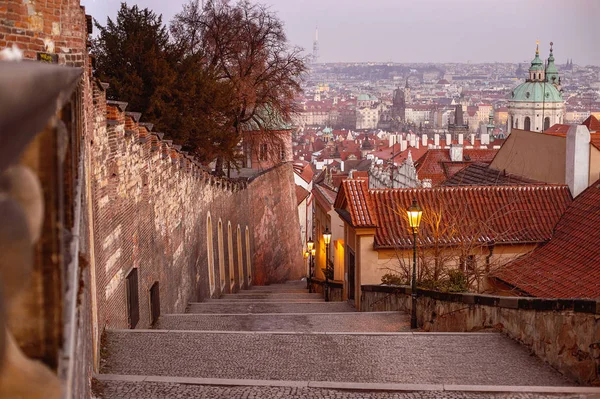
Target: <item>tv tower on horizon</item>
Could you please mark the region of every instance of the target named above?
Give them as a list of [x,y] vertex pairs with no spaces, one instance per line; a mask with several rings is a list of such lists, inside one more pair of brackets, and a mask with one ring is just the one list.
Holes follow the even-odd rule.
[[318,27],[317,25],[315,32],[315,39],[313,43],[313,47],[312,62],[314,63],[318,63],[319,56],[319,52],[318,33]]

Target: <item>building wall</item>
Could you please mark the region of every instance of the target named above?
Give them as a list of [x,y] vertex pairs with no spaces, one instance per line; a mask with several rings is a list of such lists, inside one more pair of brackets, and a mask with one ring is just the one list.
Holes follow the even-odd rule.
[[513,130],[510,136],[496,155],[490,167],[497,170],[505,170],[509,173],[548,183],[559,184],[565,184],[566,162],[566,138],[535,132],[519,130]]
[[590,144],[590,162],[589,179],[588,186],[596,182],[596,181],[600,179],[600,152],[597,148]]
[[515,102],[509,102],[509,125],[508,129],[509,133],[514,129],[524,129],[525,117],[530,117],[530,130],[540,132],[544,130],[544,120],[547,116],[550,119],[549,126],[559,123],[563,123],[563,119],[565,118],[565,107],[564,103],[537,103]]

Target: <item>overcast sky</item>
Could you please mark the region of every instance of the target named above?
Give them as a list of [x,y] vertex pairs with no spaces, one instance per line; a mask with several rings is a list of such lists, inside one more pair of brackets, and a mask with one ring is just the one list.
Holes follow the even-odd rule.
[[[284,21],[289,41],[311,52],[316,24],[319,28],[320,62],[507,62],[530,61],[534,56],[536,40],[540,40],[541,56],[547,58],[549,42],[553,41],[557,63],[562,63],[569,57],[578,65],[600,65],[600,30],[597,25],[600,18],[600,0],[257,0],[272,7]],[[168,21],[190,0],[130,0],[128,4],[137,4],[163,14],[163,21]],[[87,12],[104,24],[107,16],[115,18],[121,0],[81,0]]]

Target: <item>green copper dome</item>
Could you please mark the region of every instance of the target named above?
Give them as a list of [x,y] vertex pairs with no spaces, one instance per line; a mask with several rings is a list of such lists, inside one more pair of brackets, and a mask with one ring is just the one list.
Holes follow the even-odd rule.
[[553,84],[544,82],[525,82],[514,89],[511,94],[510,101],[515,102],[549,102],[553,103],[558,102],[563,102],[562,96],[558,89]]
[[539,46],[537,46],[535,56],[531,63],[531,67],[530,65],[529,71],[543,71],[544,69],[543,63],[539,56]]

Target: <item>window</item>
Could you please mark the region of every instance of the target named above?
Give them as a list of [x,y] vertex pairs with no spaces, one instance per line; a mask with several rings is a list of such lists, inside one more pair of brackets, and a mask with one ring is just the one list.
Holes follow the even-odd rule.
[[527,131],[531,130],[531,122],[530,117],[525,117],[524,124],[524,130],[528,130]]
[[259,151],[259,160],[264,161],[268,160],[267,159],[267,151],[268,149],[267,144],[260,144]]
[[217,234],[218,242],[218,250],[219,264],[220,282],[221,292],[223,292],[225,287],[225,269],[224,254],[223,231],[223,225],[221,220],[219,218],[218,225],[218,230]]
[[281,146],[280,149],[280,160],[283,161],[285,160],[285,156],[286,152],[284,146]]
[[244,274],[243,263],[242,240],[241,231],[239,224],[237,227],[237,242],[238,260],[238,264],[239,274],[238,279],[239,289],[242,289],[243,285],[243,278]]
[[230,288],[232,291],[235,284],[234,272],[235,273],[234,265],[233,252],[233,246],[232,229],[231,224],[232,223],[228,222],[228,252],[229,272]]
[[247,226],[246,225],[245,233],[246,255],[246,262],[247,280],[248,286],[250,286],[252,282],[251,270],[250,247],[250,239],[249,230]]
[[210,296],[212,296],[215,290],[214,262],[214,246],[213,239],[212,220],[209,212],[207,218],[207,266],[208,270],[209,282]]

